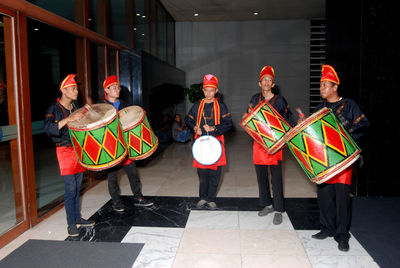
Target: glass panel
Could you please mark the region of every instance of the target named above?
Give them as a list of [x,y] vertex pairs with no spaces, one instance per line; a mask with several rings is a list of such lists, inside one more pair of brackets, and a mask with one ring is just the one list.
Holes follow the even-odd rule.
[[29,2],[49,11],[63,17],[72,21],[75,21],[75,10],[74,1],[68,0],[26,0]]
[[[9,96],[13,96],[12,87],[8,86],[7,76],[6,69],[6,57],[9,57],[6,46],[9,47],[13,45],[4,43],[11,39],[5,37],[5,31],[4,27],[11,27],[4,24],[5,17],[0,14],[0,204],[0,235],[4,233],[23,220],[24,218],[21,213],[22,209],[17,201],[21,199],[21,196],[15,196],[15,191],[20,193],[20,189],[14,184],[14,180],[20,179],[20,176],[12,173],[19,173],[14,169],[18,169],[18,136],[17,127],[15,124],[15,117],[12,113],[12,109],[14,109],[14,103],[10,103],[14,100]],[[18,210],[21,215],[17,215],[16,210],[16,204],[18,204]]]
[[109,75],[117,75],[117,50],[112,48],[109,48],[109,62],[108,60]]
[[129,21],[130,17],[128,17],[129,12],[128,10],[129,8],[125,1],[109,1],[109,29],[110,39],[120,43],[126,46],[131,47],[130,41],[130,37],[131,31],[127,28],[129,28]]
[[56,156],[55,147],[50,138],[43,133],[43,121],[47,107],[52,103],[60,96],[59,85],[63,78],[70,73],[76,73],[76,54],[75,37],[72,35],[40,22],[29,18],[27,21],[30,88],[33,141],[34,159],[38,216],[42,215],[63,201],[64,188],[64,184],[60,174],[59,168]]
[[88,17],[89,23],[89,29],[90,29],[97,32],[97,7],[96,5],[98,1],[94,0],[89,0],[88,3],[88,13],[89,19]]
[[147,3],[147,1],[141,0],[135,0],[135,6],[134,4],[135,10],[134,28],[135,36],[134,34],[135,49],[141,49],[145,51],[149,52],[149,42],[148,31],[149,33],[148,27],[147,16],[145,12],[146,8],[145,10],[145,3]]
[[168,20],[167,25],[168,23],[167,34],[167,45],[168,59],[168,63],[172,64],[170,65],[175,65],[175,52],[174,25],[174,21],[168,15]]
[[91,73],[91,89],[92,93],[91,97],[92,97],[94,104],[104,99],[104,95],[103,82],[105,78],[105,63],[104,46],[102,46],[92,42],[90,42],[90,57],[91,65],[90,63]]
[[150,0],[150,7],[151,15],[149,19],[151,27],[151,37],[150,35],[151,41],[151,54],[155,56],[157,56],[157,19],[158,21],[157,14],[157,8],[156,1],[154,0]]
[[166,34],[167,30],[166,25],[166,13],[164,9],[160,6],[159,5],[157,9],[158,13],[158,29],[157,33],[158,39],[158,57],[163,60],[166,61]]

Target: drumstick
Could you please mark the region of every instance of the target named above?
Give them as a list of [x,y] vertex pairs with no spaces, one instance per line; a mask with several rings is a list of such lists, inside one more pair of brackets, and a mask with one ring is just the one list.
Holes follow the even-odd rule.
[[306,117],[305,116],[302,111],[298,106],[296,109],[296,110],[299,114],[300,119],[302,120]]

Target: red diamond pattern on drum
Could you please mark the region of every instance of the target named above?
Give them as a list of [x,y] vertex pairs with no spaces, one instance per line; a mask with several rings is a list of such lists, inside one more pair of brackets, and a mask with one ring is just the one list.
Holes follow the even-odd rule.
[[142,142],[140,138],[135,135],[131,132],[129,132],[129,146],[139,154],[143,153],[142,152]]
[[259,144],[265,144],[263,139],[260,135],[259,132],[257,132],[251,128],[249,128],[247,129],[251,131],[251,137],[252,137],[257,141],[258,141]]
[[326,145],[345,156],[347,156],[344,143],[340,134],[333,128],[323,123],[322,126],[323,131]]
[[341,125],[338,123],[337,125],[340,130],[342,137],[346,138],[352,145],[354,143],[352,142],[351,142],[348,136],[348,134],[346,134]]
[[263,124],[256,120],[253,120],[253,122],[259,133],[263,136],[272,141],[276,141],[276,139],[273,132],[267,125]]
[[72,141],[79,160],[82,161],[82,149],[80,145],[74,136],[72,136]]
[[292,143],[291,143],[293,151],[296,156],[306,169],[312,173],[313,173],[313,170],[310,165],[308,157],[303,155],[301,150],[300,150]]
[[262,112],[265,118],[270,125],[272,127],[282,132],[286,132],[285,131],[280,120],[274,115],[264,110],[262,110]]
[[93,137],[89,134],[87,134],[85,139],[84,146],[83,148],[86,153],[93,162],[95,164],[97,164],[101,151],[102,147],[101,146],[94,137]]
[[[118,121],[118,133],[119,141],[123,144],[125,144],[124,139],[123,132],[120,124]],[[125,145],[124,146],[125,148]]]
[[327,167],[328,163],[327,164],[327,159],[326,150],[323,144],[317,140],[304,134],[304,142],[308,156],[315,160],[316,161]]
[[149,129],[143,124],[141,124],[142,126],[142,137],[143,141],[144,141],[152,147],[153,145],[151,133]]
[[112,133],[109,129],[106,129],[105,136],[104,135],[103,145],[104,149],[108,152],[113,159],[115,159],[116,154],[117,150],[118,141],[117,139]]

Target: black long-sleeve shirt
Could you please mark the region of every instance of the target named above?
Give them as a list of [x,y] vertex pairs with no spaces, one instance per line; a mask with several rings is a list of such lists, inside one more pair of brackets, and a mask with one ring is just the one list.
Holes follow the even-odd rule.
[[44,127],[43,129],[47,136],[51,137],[52,141],[57,146],[72,146],[68,129],[66,125],[62,128],[60,130],[58,126],[59,121],[63,120],[63,119],[68,117],[70,114],[78,109],[77,105],[72,104],[72,111],[69,110],[62,106],[60,102],[55,102],[49,106],[46,112],[44,123]]
[[197,101],[191,108],[185,118],[185,123],[189,128],[193,130],[197,123],[197,115],[202,117],[200,121],[200,127],[202,131],[202,135],[208,135],[204,128],[205,123],[210,126],[214,126],[215,130],[207,133],[213,136],[218,136],[223,134],[230,130],[232,126],[232,122],[231,115],[226,105],[222,101],[218,99],[218,103],[220,108],[220,124],[216,126],[215,125],[214,115],[213,102],[204,104],[203,115],[198,115],[198,111],[201,100]]
[[[283,96],[279,95],[275,95],[272,99],[269,100],[269,102],[278,113],[289,123],[292,127],[296,125],[296,121],[291,111],[287,102]],[[250,101],[249,106],[247,112],[249,112],[255,107],[262,101],[266,98],[261,94],[263,93],[258,93],[254,95],[253,95]]]
[[362,112],[356,102],[351,99],[342,98],[338,101],[333,103],[326,102],[326,101],[320,104],[315,108],[315,112],[319,110],[324,107],[330,108],[339,120],[348,133],[353,137],[351,138],[357,139],[362,136],[365,132],[366,128],[370,126],[370,124],[368,120]]

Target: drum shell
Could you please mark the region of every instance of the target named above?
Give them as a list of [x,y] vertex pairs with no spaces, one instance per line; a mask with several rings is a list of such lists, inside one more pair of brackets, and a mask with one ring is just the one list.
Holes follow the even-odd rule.
[[134,160],[139,160],[147,158],[155,152],[158,146],[159,142],[157,137],[151,127],[146,115],[146,113],[140,106],[130,106],[123,109],[119,112],[120,116],[126,116],[127,111],[134,107],[137,109],[138,107],[143,110],[142,117],[138,120],[134,119],[136,123],[125,126],[123,126],[123,134],[125,142],[127,146],[128,154],[129,159]]
[[267,100],[263,100],[251,111],[244,117],[240,123],[240,126],[258,143],[270,154],[273,154],[280,150],[285,145],[284,136],[291,128],[285,119],[269,104]]
[[[123,136],[122,127],[118,117],[118,114],[115,108],[107,104],[94,104],[93,107],[96,108],[96,105],[106,105],[115,110],[111,117],[106,118],[92,124],[88,127],[76,127],[72,124],[67,124],[69,131],[70,137],[79,162],[81,165],[88,169],[97,171],[107,169],[117,165],[126,157],[127,152],[125,142]],[[77,112],[83,112],[80,108]]]
[[293,128],[286,134],[284,139],[288,147],[304,171],[311,181],[320,184],[327,181],[344,170],[351,165],[358,159],[361,152],[358,146],[342,126],[339,121],[331,110],[325,107],[313,114],[304,121]]

